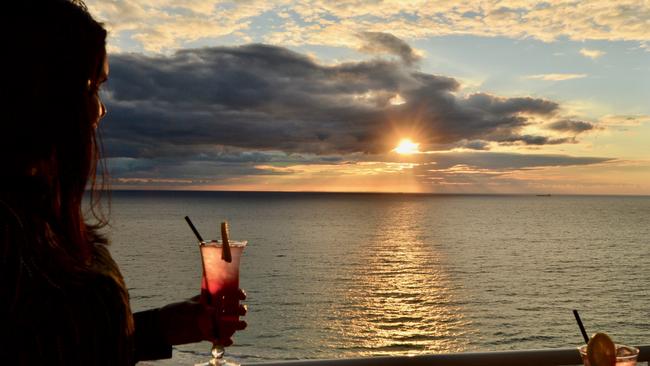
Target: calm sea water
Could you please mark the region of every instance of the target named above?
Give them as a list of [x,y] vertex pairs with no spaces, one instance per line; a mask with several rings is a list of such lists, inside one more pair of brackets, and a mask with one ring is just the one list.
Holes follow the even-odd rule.
[[[229,220],[232,238],[250,241],[242,259],[241,285],[248,292],[248,329],[237,334],[227,353],[240,361],[250,361],[560,347],[575,346],[582,342],[570,310],[579,309],[588,332],[605,331],[620,343],[647,344],[650,331],[650,224],[650,197],[524,196],[460,196],[355,194],[178,192],[114,192],[112,202],[111,250],[125,276],[135,311],[159,306],[198,294],[201,268],[196,240],[182,218],[188,214],[205,237],[217,237],[220,221]],[[208,358],[209,342],[176,347],[172,364],[188,364]]]

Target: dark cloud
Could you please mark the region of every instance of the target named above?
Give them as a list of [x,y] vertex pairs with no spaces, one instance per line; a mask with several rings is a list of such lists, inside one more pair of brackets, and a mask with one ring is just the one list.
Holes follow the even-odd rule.
[[546,128],[557,131],[564,132],[568,132],[576,134],[595,129],[595,126],[591,123],[583,121],[575,120],[570,120],[566,119],[564,120],[560,120],[547,125]]
[[410,65],[420,60],[421,57],[416,54],[412,48],[412,47],[402,40],[389,33],[377,32],[362,32],[357,35],[364,42],[360,49],[360,51],[373,54],[379,54],[386,53],[400,57],[405,64]]
[[[156,185],[235,184],[243,177],[292,175],[309,165],[340,164],[354,165],[363,162],[367,164],[371,162],[400,163],[405,162],[404,157],[396,154],[382,154],[378,155],[354,154],[339,156],[323,156],[311,154],[287,154],[279,151],[267,152],[223,151],[210,156],[201,156],[195,159],[181,160],[170,158],[108,158],[109,169],[117,184]],[[613,159],[597,157],[576,157],[554,154],[525,154],[481,151],[457,151],[421,154],[409,157],[407,161],[415,164],[412,169],[415,177],[420,181],[426,183],[457,184],[486,182],[497,177],[505,177],[518,171],[544,168],[589,165],[609,162]]]
[[522,113],[542,115],[546,115],[554,113],[560,106],[556,103],[551,101],[528,97],[500,98],[483,93],[477,93],[472,95],[464,101],[467,107],[477,109],[483,112],[492,114],[497,116],[502,115],[508,115],[518,113]]
[[[566,155],[550,154],[527,154],[488,152],[480,152],[456,152],[427,154],[418,166],[414,167],[414,171],[420,182],[426,185],[454,187],[458,185],[471,187],[475,191],[477,185],[484,190],[491,184],[519,185],[526,182],[511,178],[519,172],[547,168],[591,165],[610,162],[614,159],[598,157],[574,157]],[[463,191],[457,187],[450,191]]]
[[458,165],[468,166],[474,168],[495,171],[507,171],[538,168],[567,166],[588,165],[607,162],[612,160],[611,158],[595,157],[575,157],[566,155],[554,154],[526,154],[495,152],[478,152],[450,152],[426,154],[421,163],[421,169],[431,169],[432,165],[436,169],[448,169]]
[[[184,50],[169,56],[148,56],[137,54],[119,54],[111,57],[111,79],[104,97],[110,111],[103,124],[107,154],[112,157],[193,159],[201,154],[208,156],[219,146],[260,151],[269,150],[326,155],[386,152],[393,148],[399,134],[415,135],[422,148],[445,144],[452,145],[475,140],[508,144],[518,141],[538,144],[557,143],[561,141],[542,137],[521,136],[519,131],[530,123],[529,115],[553,116],[560,107],[554,102],[537,98],[504,98],[482,93],[459,98],[455,93],[460,86],[456,79],[420,72],[403,63],[378,59],[329,66],[321,65],[306,56],[281,47],[256,44],[237,47],[219,47]],[[404,104],[394,105],[389,102],[398,94],[405,100]]]
[[474,150],[489,150],[490,146],[489,142],[482,140],[473,140],[469,141],[463,141],[457,145],[459,147]]
[[[246,175],[276,175],[285,173],[270,171],[256,167],[265,165],[282,166],[344,163],[343,156],[333,155],[321,155],[293,153],[289,154],[279,151],[245,151],[220,147],[207,148],[203,149],[190,146],[182,147],[169,146],[165,153],[158,156],[140,157],[136,158],[128,157],[112,157],[107,159],[107,164],[110,175],[114,177],[153,178],[162,179],[181,178],[207,180]],[[356,155],[349,155],[350,159],[358,159]]]
[[500,139],[498,141],[505,145],[508,144],[537,145],[553,145],[569,143],[576,143],[577,141],[573,138],[551,138],[546,136],[534,135],[518,135],[516,136],[512,136]]

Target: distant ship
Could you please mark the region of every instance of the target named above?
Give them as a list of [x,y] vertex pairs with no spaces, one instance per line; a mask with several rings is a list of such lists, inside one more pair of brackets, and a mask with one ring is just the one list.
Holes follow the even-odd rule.
[[552,195],[550,194],[538,194],[535,196],[542,197],[549,197]]

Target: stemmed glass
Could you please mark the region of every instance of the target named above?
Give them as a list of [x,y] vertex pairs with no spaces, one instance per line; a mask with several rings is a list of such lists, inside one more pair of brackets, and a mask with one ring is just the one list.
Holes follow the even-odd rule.
[[[241,255],[247,243],[246,241],[231,241],[229,244],[232,261],[228,262],[221,257],[224,250],[223,241],[201,242],[200,247],[204,271],[203,272],[201,291],[202,298],[206,303],[221,309],[238,309],[239,300],[233,296],[223,298],[225,293],[235,294],[239,288],[239,267]],[[209,361],[209,365],[237,365],[223,359],[224,351],[224,346],[214,342],[212,350],[213,359]],[[228,319],[231,317],[222,317],[223,320],[238,320],[239,316],[232,316],[233,319]]]
[[[239,309],[239,300],[235,294],[239,291],[239,276],[240,258],[248,241],[229,241],[227,223],[222,223],[221,229],[222,233],[222,240],[204,241],[193,226],[190,220],[186,217],[188,223],[199,239],[199,243],[203,269],[201,285],[201,301],[216,308],[220,312],[226,309]],[[199,365],[209,366],[213,365],[234,366],[239,364],[224,359],[224,346],[218,343],[214,343],[211,351],[212,359],[208,362]],[[240,316],[221,316],[222,320],[236,322]],[[214,324],[213,329],[217,329],[218,324]]]

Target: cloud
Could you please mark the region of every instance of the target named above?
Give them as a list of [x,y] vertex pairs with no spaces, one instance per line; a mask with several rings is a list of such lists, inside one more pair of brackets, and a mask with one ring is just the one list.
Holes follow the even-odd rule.
[[581,48],[579,52],[584,56],[592,59],[596,59],[606,54],[606,52],[594,49]]
[[646,52],[650,52],[650,44],[646,41],[643,42],[642,41],[639,47],[639,48],[646,51]]
[[624,127],[637,126],[650,123],[650,115],[608,115],[601,118],[598,123],[605,126],[620,127]]
[[551,73],[549,74],[542,74],[530,75],[525,78],[530,79],[535,79],[547,81],[562,81],[581,78],[587,77],[587,74],[583,74],[561,73]]
[[[574,132],[586,128],[582,121],[562,117],[560,105],[555,101],[527,96],[503,97],[486,93],[460,94],[460,82],[453,78],[422,72],[405,61],[376,58],[370,60],[329,65],[320,64],[314,58],[281,47],[260,44],[181,50],[171,55],[116,54],[112,56],[110,80],[103,95],[109,111],[101,125],[110,172],[120,186],[188,187],[193,185],[241,187],[244,181],[252,188],[257,178],[277,182],[289,176],[305,184],[313,177],[393,174],[408,171],[419,176],[414,181],[462,182],[469,174],[486,179],[501,177],[516,171],[554,166],[587,165],[605,162],[605,158],[577,158],[559,155],[510,154],[486,151],[501,146],[538,146],[577,143],[576,137],[534,134],[529,131]],[[406,158],[390,152],[402,137],[411,137],[426,153]],[[461,151],[433,152],[456,148]],[[401,103],[394,103],[397,94]]]
[[162,186],[170,188],[211,187],[217,185],[221,189],[241,186],[242,182],[274,181],[277,185],[271,185],[268,189],[291,189],[291,184],[287,185],[286,177],[291,177],[289,182],[300,182],[318,187],[319,179],[354,180],[360,177],[374,177],[386,182],[405,175],[413,177],[413,182],[426,187],[439,186],[472,185],[474,189],[494,184],[496,180],[503,184],[512,180],[513,175],[531,171],[542,171],[549,168],[589,166],[612,162],[612,159],[599,157],[576,157],[554,154],[526,154],[479,151],[449,151],[445,152],[426,153],[408,157],[411,161],[404,161],[402,156],[393,153],[383,154],[355,154],[325,158],[316,155],[302,154],[291,155],[278,152],[247,152],[246,155],[273,155],[260,160],[256,158],[250,159],[233,152],[224,159],[179,160],[166,158],[140,159],[108,158],[108,163],[116,185],[123,187],[143,187]]
[[[175,0],[143,0],[136,2],[121,0],[104,1],[98,0],[86,0],[91,12],[106,22],[111,30],[111,42],[124,51],[172,51],[198,40],[226,36],[242,39],[249,37],[261,41],[292,45],[318,44],[349,47],[358,45],[353,35],[363,32],[375,32],[390,33],[402,39],[409,39],[458,34],[493,37],[532,38],[548,42],[563,38],[574,40],[605,40],[650,41],[650,34],[647,30],[647,21],[650,17],[650,3],[633,0],[610,1],[606,0],[588,0],[570,3],[542,1],[504,3],[419,1],[415,2],[380,2],[371,0],[351,1],[312,0],[304,2],[284,0],[276,1],[256,0],[216,3],[210,0],[183,2]],[[262,30],[262,36],[252,24],[273,24]],[[283,21],[275,23],[268,20],[274,17]]]
[[589,165],[602,163],[614,160],[613,159],[600,157],[576,157],[558,154],[526,154],[499,152],[441,152],[430,154],[426,157],[428,163],[422,165],[426,167],[433,164],[438,169],[447,169],[459,165],[469,166],[479,169],[483,169],[497,171],[506,171],[549,167],[570,166]]
[[595,126],[591,123],[583,121],[566,119],[564,120],[560,120],[546,125],[546,128],[557,131],[564,132],[571,132],[577,134],[587,131],[595,129]]
[[[500,97],[484,93],[456,96],[460,84],[453,78],[420,72],[401,62],[378,59],[327,66],[319,64],[311,58],[284,48],[259,44],[239,46],[181,50],[170,56],[147,56],[139,54],[122,54],[111,57],[111,76],[104,98],[110,112],[104,122],[105,142],[110,156],[135,158],[214,156],[214,148],[225,147],[253,150],[277,150],[287,153],[306,153],[322,155],[383,152],[391,150],[401,135],[408,135],[427,149],[474,140],[498,143],[553,144],[562,142],[542,136],[520,135],[521,129],[534,122],[530,117],[551,118],[559,112],[559,104],[550,100],[528,97]],[[390,102],[399,93],[404,103],[396,104]]]
[[109,50],[132,51],[165,52],[180,48],[185,44],[202,39],[231,35],[247,30],[249,26],[249,17],[262,14],[266,10],[270,10],[274,6],[254,1],[249,4],[239,3],[235,11],[218,7],[211,1],[200,0],[196,1],[179,2],[175,0],[143,0],[137,1],[115,0],[108,1],[98,0],[91,0],[86,2],[91,13],[99,20],[105,23],[109,31]]
[[518,136],[514,136],[506,137],[498,141],[506,145],[514,144],[527,145],[553,145],[571,143],[578,143],[574,138],[552,138],[547,136],[533,135],[522,135]]
[[359,32],[359,37],[363,42],[360,51],[373,54],[380,53],[378,54],[385,53],[398,56],[406,64],[410,65],[418,61],[421,57],[415,53],[411,46],[402,40],[389,33],[375,32]]
[[469,141],[465,140],[460,142],[457,146],[460,148],[468,149],[473,150],[489,150],[490,148],[490,144],[488,141],[480,140],[473,140]]
[[421,184],[431,190],[442,192],[491,192],[493,188],[500,187],[493,192],[523,192],[537,189],[541,186],[558,183],[544,177],[548,172],[569,167],[573,169],[613,163],[613,159],[598,157],[574,157],[565,155],[547,154],[525,154],[494,152],[466,152],[451,152],[428,154],[423,162],[413,168],[413,173],[418,177]]

